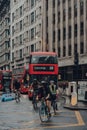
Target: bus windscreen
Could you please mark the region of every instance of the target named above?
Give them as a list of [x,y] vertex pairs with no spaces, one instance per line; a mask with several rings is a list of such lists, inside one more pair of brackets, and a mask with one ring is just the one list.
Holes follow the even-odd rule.
[[40,55],[42,56],[38,55],[39,56],[35,55],[32,55],[30,59],[30,63],[33,64],[57,64],[58,63],[57,56],[51,56],[53,55],[49,56],[51,55],[46,56],[48,55]]

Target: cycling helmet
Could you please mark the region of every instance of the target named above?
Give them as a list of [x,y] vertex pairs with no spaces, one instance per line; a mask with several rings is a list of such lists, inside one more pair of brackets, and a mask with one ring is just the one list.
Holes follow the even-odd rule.
[[54,83],[54,80],[51,80],[50,83]]
[[41,81],[42,86],[43,85],[47,84],[47,82],[43,80],[44,81]]
[[33,84],[37,84],[37,79],[34,79],[33,82]]

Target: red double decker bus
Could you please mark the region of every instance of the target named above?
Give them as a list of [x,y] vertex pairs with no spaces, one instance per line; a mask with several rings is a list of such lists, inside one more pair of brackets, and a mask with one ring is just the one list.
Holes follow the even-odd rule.
[[12,69],[13,80],[13,84],[15,79],[19,79],[21,87],[20,88],[20,92],[23,93],[28,93],[29,81],[29,73],[27,69],[23,66],[15,68]]
[[54,80],[55,82],[55,84],[57,84],[58,78],[58,58],[56,53],[54,52],[33,52],[30,54],[29,69],[29,73],[30,81],[30,85],[33,81],[33,79],[37,79],[40,83],[42,80],[45,80],[49,83],[50,80]]
[[8,70],[0,70],[0,91],[7,92],[11,92],[12,86],[12,71]]

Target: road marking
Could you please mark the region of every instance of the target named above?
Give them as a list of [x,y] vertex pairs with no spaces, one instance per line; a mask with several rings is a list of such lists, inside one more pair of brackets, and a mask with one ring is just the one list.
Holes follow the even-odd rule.
[[[48,122],[48,123],[40,123],[40,120],[39,119],[36,119],[29,122],[24,123],[23,125],[25,125],[25,130],[41,130],[41,129],[47,129],[48,128],[48,129],[53,129],[53,128],[75,127],[75,126],[82,126],[85,125],[84,121],[83,120],[79,111],[75,111],[75,116],[71,116],[71,117],[73,117],[73,118],[75,117],[77,119],[77,123],[62,123],[62,122],[60,122],[59,123],[57,122],[56,124],[55,122]],[[34,128],[33,126],[30,126],[31,128],[26,128],[28,126],[29,127],[29,125],[33,125],[35,123],[39,124],[39,125],[42,125],[42,126],[35,126]],[[46,124],[49,124],[50,126],[46,126]],[[67,118],[67,115],[64,115],[64,117],[66,117]],[[24,129],[20,129],[20,130],[24,130]],[[55,125],[55,126],[52,126],[52,125]],[[14,129],[14,130],[17,130],[17,129]],[[45,126],[43,126],[44,124]],[[60,116],[61,116],[61,115]],[[69,116],[70,117],[70,116]],[[51,125],[50,124],[51,124]]]
[[79,127],[81,125],[85,125],[85,124],[79,112],[80,111],[75,111],[75,115],[76,115],[78,122]]
[[[49,124],[53,124],[51,125],[55,124],[55,126],[42,126],[42,128],[57,128],[69,127],[78,126],[82,126],[86,124],[84,122],[79,111],[75,111],[75,115],[70,115],[72,116],[68,115],[69,116],[65,115],[62,117],[76,117],[77,121],[77,123],[63,123],[59,122],[55,123],[50,122],[52,123],[49,122],[45,123],[41,123],[42,125]],[[39,120],[35,119],[37,120],[33,120],[24,124],[25,126],[25,124],[28,125],[30,124],[31,125],[36,122],[37,123],[41,121]],[[36,130],[37,128],[38,127],[38,129],[41,129],[41,127],[40,127],[36,126]],[[29,130],[32,130],[32,128],[29,128]],[[59,125],[59,126],[58,127],[58,125]],[[27,130],[28,130],[28,129],[27,128]]]

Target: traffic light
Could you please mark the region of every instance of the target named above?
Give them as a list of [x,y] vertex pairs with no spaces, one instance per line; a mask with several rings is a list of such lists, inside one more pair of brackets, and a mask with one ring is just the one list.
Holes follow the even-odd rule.
[[75,52],[74,57],[74,64],[77,65],[78,65],[79,62],[78,53],[79,52]]

